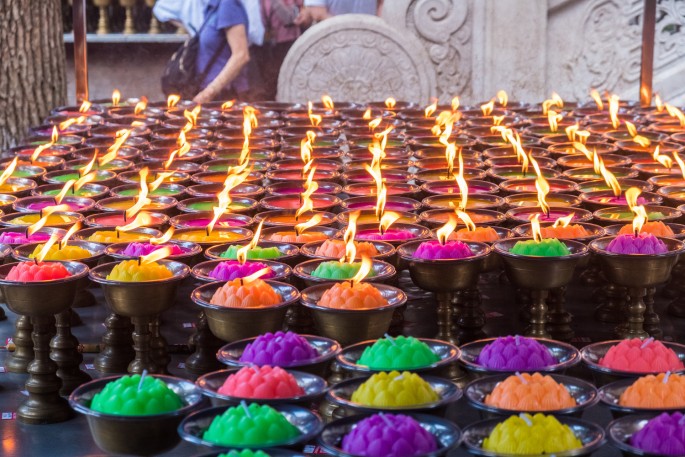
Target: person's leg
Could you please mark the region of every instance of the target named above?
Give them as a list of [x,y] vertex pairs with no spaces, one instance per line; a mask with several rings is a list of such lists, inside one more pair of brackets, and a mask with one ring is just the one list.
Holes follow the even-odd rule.
[[261,70],[263,81],[263,86],[267,100],[275,100],[277,91],[278,79],[280,69],[288,51],[294,42],[277,43],[272,45],[265,45],[264,48],[268,49],[266,58],[261,61]]

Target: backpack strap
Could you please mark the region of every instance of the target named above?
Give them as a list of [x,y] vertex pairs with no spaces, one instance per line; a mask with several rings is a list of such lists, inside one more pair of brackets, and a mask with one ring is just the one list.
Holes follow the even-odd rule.
[[[220,54],[227,45],[228,47],[228,43],[224,36],[223,44],[218,48],[217,48],[211,57],[203,71],[197,75],[198,81],[204,81],[209,72],[218,59]],[[209,21],[214,15],[218,9],[218,6],[208,14],[207,17],[200,28],[196,36],[198,37],[198,44],[199,42],[199,37],[200,33],[204,28]]]

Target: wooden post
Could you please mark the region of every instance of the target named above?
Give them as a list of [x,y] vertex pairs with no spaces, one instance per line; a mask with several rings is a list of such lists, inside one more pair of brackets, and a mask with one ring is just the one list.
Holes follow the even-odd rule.
[[86,23],[86,0],[73,0],[72,6],[73,12],[74,57],[76,94],[77,104],[89,98],[87,58]]
[[657,0],[644,0],[644,9],[642,17],[643,21],[642,40],[641,72],[640,75],[640,102],[641,106],[646,107],[651,105],[653,85],[654,52],[655,44],[656,13],[657,5]]

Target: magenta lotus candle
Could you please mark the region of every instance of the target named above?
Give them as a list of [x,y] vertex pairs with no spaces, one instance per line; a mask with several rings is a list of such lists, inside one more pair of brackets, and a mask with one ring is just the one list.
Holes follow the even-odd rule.
[[652,373],[672,371],[681,371],[685,369],[685,366],[673,349],[667,347],[662,343],[651,338],[645,339],[634,338],[623,340],[610,347],[604,356],[599,360],[598,364],[603,367],[626,372],[639,373]]
[[649,233],[641,232],[636,235],[632,234],[628,234],[620,235],[613,239],[607,246],[606,251],[615,254],[644,254],[648,255],[661,254],[668,252],[668,248],[663,241]]
[[517,335],[513,336],[499,337],[484,347],[478,356],[477,363],[489,369],[513,371],[533,371],[543,369],[558,362],[546,347],[534,339]]
[[685,417],[681,412],[676,412],[671,415],[664,413],[650,420],[638,431],[633,434],[629,440],[630,445],[643,451],[651,455],[674,456],[680,456],[685,455]]
[[36,232],[28,236],[27,236],[26,232],[19,232],[9,231],[0,233],[0,243],[5,244],[13,245],[17,245],[31,243],[39,243],[47,241],[50,237],[50,233],[40,232]]
[[148,243],[137,242],[133,242],[128,244],[122,252],[123,255],[129,257],[139,257],[147,255],[162,248],[169,248],[170,252],[169,256],[175,256],[183,254],[186,252],[181,246],[174,244],[161,244],[157,245]]
[[221,262],[215,266],[213,270],[208,273],[210,277],[220,281],[229,281],[251,275],[263,269],[267,268],[268,272],[262,275],[260,279],[268,279],[274,277],[274,272],[270,269],[268,265],[261,262],[246,262],[242,264],[238,261],[227,261]]
[[410,416],[378,413],[366,418],[356,424],[350,432],[342,438],[342,450],[347,453],[360,456],[377,457],[408,457],[428,454],[436,451],[438,447],[435,437]]
[[421,243],[414,253],[414,257],[421,259],[432,260],[461,259],[473,256],[473,253],[467,244],[460,241],[448,241],[443,244],[435,240],[434,240]]
[[316,358],[318,354],[317,350],[303,337],[293,332],[279,332],[273,333],[266,333],[257,337],[253,342],[247,345],[240,357],[240,362],[251,363],[259,366],[266,365],[285,367]]
[[29,197],[23,198],[17,201],[14,206],[17,211],[35,212],[39,212],[48,207],[54,206],[58,204],[67,206],[68,207],[67,211],[76,212],[85,212],[91,210],[95,204],[94,200],[87,198],[66,196],[57,202],[55,198],[49,197]]

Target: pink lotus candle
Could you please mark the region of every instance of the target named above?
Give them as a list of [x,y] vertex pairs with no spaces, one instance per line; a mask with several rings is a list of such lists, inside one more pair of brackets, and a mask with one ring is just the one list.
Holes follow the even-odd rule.
[[51,236],[47,233],[41,232],[37,232],[27,236],[26,232],[16,232],[10,231],[0,233],[0,243],[4,244],[13,245],[44,242],[48,240]]
[[599,361],[599,365],[608,368],[627,372],[640,373],[648,373],[672,371],[679,371],[685,369],[685,366],[672,349],[666,347],[662,343],[651,338],[644,340],[637,338],[623,340],[610,348],[605,355]]
[[437,450],[438,446],[435,437],[413,418],[403,415],[386,414],[380,413],[368,417],[357,423],[349,433],[343,437],[342,444],[343,451],[353,455],[373,457],[408,457],[428,454]]
[[180,255],[186,252],[181,246],[174,244],[161,244],[157,245],[148,243],[132,242],[122,251],[122,255],[133,257],[139,257],[147,255],[162,248],[170,248],[170,256],[175,256]]
[[230,375],[218,390],[218,394],[249,399],[269,399],[290,398],[300,396],[304,394],[303,388],[299,386],[294,376],[283,369],[279,367],[266,366],[257,366],[243,367],[236,373]]
[[260,277],[267,279],[272,278],[274,275],[273,271],[266,264],[259,262],[246,262],[242,264],[238,261],[224,261],[217,264],[213,270],[207,275],[219,281],[230,281],[252,275],[258,271],[267,268],[269,271]]
[[60,262],[28,262],[21,262],[14,266],[6,276],[7,280],[19,282],[32,282],[53,280],[62,279],[72,275]]

